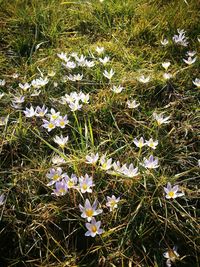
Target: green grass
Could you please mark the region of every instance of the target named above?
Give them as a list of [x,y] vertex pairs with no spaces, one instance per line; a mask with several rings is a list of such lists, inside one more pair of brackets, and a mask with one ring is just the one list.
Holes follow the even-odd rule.
[[[200,8],[198,1],[118,0],[91,1],[29,0],[2,0],[0,12],[0,79],[6,79],[6,86],[0,86],[0,93],[6,93],[0,100],[0,118],[8,115],[8,122],[0,127],[0,193],[5,195],[6,199],[0,207],[0,266],[112,266],[139,266],[166,266],[166,260],[163,256],[164,252],[176,245],[180,255],[172,266],[198,267],[199,263],[199,171],[198,162],[200,158],[199,149],[199,89],[191,82],[199,78],[199,58],[200,44],[197,39],[200,35],[199,21]],[[87,174],[92,176],[95,184],[92,194],[80,194],[75,190],[71,190],[66,195],[57,197],[51,195],[53,187],[46,186],[49,181],[46,175],[52,167],[52,158],[59,154],[66,162],[60,167],[70,176],[73,172],[79,177]],[[97,46],[103,46],[110,60],[105,67],[98,63],[92,68],[83,68],[84,79],[79,82],[62,81],[68,73],[57,56],[60,52],[85,54],[90,60],[98,56],[95,50]],[[11,101],[16,94],[24,94],[23,110],[31,104],[35,107],[44,105],[68,115],[70,123],[63,129],[57,128],[48,133],[39,118],[26,118],[23,112],[12,107]],[[86,156],[92,152],[104,154],[123,164],[132,163],[140,169],[140,175],[133,178],[108,174],[99,167],[86,164]],[[85,221],[80,215],[79,204],[83,204],[87,197],[93,202],[96,197],[100,203],[104,213],[98,215],[97,220],[101,220],[104,233],[94,238],[84,236],[86,230]],[[68,105],[62,105],[58,100],[67,93],[80,91],[91,94],[89,104],[84,104],[80,111],[71,112]],[[18,85],[40,77],[42,72],[45,78],[51,70],[57,73],[52,77],[48,76],[49,82],[38,97],[31,96],[28,92],[23,92]],[[188,48],[171,43],[164,48],[160,42],[164,37],[171,40],[178,28],[185,30],[189,40]],[[169,182],[179,185],[186,195],[173,200],[166,200],[163,188]],[[158,146],[154,152],[144,146],[141,151],[134,145],[133,140],[142,136],[159,140]],[[159,168],[154,170],[145,170],[140,164],[144,158],[152,154],[159,158]],[[113,194],[121,199],[117,209],[111,213],[106,206],[106,197]],[[155,111],[170,116],[170,123],[157,127],[152,115]],[[182,61],[187,51],[197,51],[197,61],[189,67]],[[53,140],[55,135],[69,136],[69,142],[63,150],[58,147]],[[163,79],[164,70],[161,63],[171,61],[169,69],[175,76],[168,81]],[[136,109],[129,109],[126,103],[128,99],[136,99],[141,105]],[[104,69],[110,70],[112,67],[115,73],[110,84],[103,74]],[[111,84],[124,86],[124,90],[119,94],[115,94],[110,90]],[[151,76],[150,82],[146,84],[139,83],[137,79],[142,74]],[[18,73],[20,77],[13,79],[13,73]],[[75,73],[83,72],[80,66]]]

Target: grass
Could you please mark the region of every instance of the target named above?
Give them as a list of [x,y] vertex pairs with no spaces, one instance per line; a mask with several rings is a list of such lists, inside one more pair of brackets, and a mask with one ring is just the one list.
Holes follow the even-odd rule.
[[[197,1],[119,0],[90,1],[30,0],[1,0],[0,79],[5,79],[6,84],[0,87],[0,92],[5,94],[1,99],[0,117],[8,117],[7,122],[1,126],[0,147],[0,165],[1,169],[0,194],[5,194],[5,199],[0,208],[0,266],[11,266],[129,266],[166,266],[166,260],[162,254],[177,245],[179,255],[171,266],[199,267],[199,191],[198,187],[199,181],[199,90],[192,82],[199,77],[199,17],[200,8]],[[79,177],[87,174],[92,177],[95,184],[92,194],[81,194],[73,188],[66,195],[58,197],[51,195],[53,187],[46,186],[49,181],[46,175],[53,166],[52,159],[57,154],[66,161],[60,167],[70,176],[73,172]],[[23,111],[31,105],[35,107],[44,105],[49,108],[53,108],[63,115],[67,114],[70,122],[64,129],[57,128],[49,132],[42,126],[42,120],[37,117],[27,118]],[[86,156],[94,152],[125,164],[132,164],[139,167],[140,175],[132,178],[119,174],[113,175],[101,169],[99,164],[92,166],[86,163]],[[86,227],[79,209],[79,204],[83,204],[87,197],[92,202],[97,198],[104,212],[96,218],[102,222],[103,234],[95,237],[85,237]],[[59,52],[84,54],[90,60],[95,60],[96,64],[93,68],[77,68],[74,73],[83,73],[84,77],[80,82],[63,81],[63,77],[69,74],[57,56]],[[80,111],[72,112],[67,105],[62,105],[59,101],[63,95],[81,91],[90,95],[89,104],[84,104]],[[30,82],[42,75],[49,78],[48,84],[43,87],[39,96],[31,96],[29,89],[25,92],[19,88],[19,83]],[[159,42],[165,38],[171,40],[178,28],[185,30],[189,41],[188,47],[179,46],[171,42],[165,47]],[[178,186],[185,195],[173,200],[166,200],[163,187],[168,183]],[[151,137],[159,142],[155,152],[146,146],[139,150],[132,141],[142,136],[148,141]],[[147,170],[140,165],[144,157],[148,157],[152,154],[159,159],[159,168]],[[158,127],[152,116],[154,112],[164,112],[164,116],[170,116],[170,123]],[[121,198],[117,208],[111,213],[106,205],[106,197],[112,195]],[[98,62],[97,46],[106,48],[104,54],[111,58],[105,67]],[[67,146],[62,150],[53,140],[54,136],[61,135],[70,137]],[[25,95],[25,101],[22,105],[22,110],[13,108],[11,100],[18,94]],[[183,62],[187,51],[197,51],[197,61],[190,66]],[[171,61],[170,71],[174,77],[167,81],[163,78],[164,70],[161,63]],[[103,75],[103,70],[112,68],[115,73],[110,83]],[[128,109],[126,101],[135,98],[141,105],[135,109]],[[111,92],[111,86],[120,84],[125,88],[119,95]],[[146,84],[140,83],[137,78],[142,74],[151,76],[150,82]],[[56,72],[54,76],[47,75],[52,71]],[[13,78],[15,73],[20,76]]]

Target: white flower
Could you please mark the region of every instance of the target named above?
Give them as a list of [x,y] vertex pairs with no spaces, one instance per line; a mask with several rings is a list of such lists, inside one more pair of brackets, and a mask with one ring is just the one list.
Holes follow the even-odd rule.
[[50,111],[52,113],[46,115],[50,118],[51,121],[56,121],[60,116],[60,112],[56,112],[52,107]]
[[5,94],[6,93],[0,93],[0,99],[2,99]]
[[153,139],[151,138],[147,141],[146,139],[146,145],[153,149],[156,149],[156,147],[158,144],[158,140],[153,141]]
[[149,158],[149,159],[144,158],[144,163],[142,165],[146,168],[150,169],[154,169],[159,167],[158,162],[158,158],[155,158],[155,160],[152,154]]
[[120,197],[116,198],[113,194],[112,197],[107,196],[107,201],[106,206],[110,208],[110,211],[112,211],[118,207],[118,202],[120,201]]
[[68,136],[64,137],[61,135],[60,137],[56,135],[54,139],[53,139],[55,143],[59,145],[61,148],[64,148],[66,145],[69,139],[69,137]]
[[75,188],[73,189],[77,189],[77,182],[78,180],[76,175],[74,174],[72,174],[70,178],[67,174],[65,177],[65,181],[67,185],[68,189]]
[[57,126],[63,129],[63,127],[64,129],[66,125],[69,124],[68,116],[66,115],[64,116],[59,116],[57,120],[56,121],[56,126]]
[[68,59],[66,53],[61,52],[60,54],[58,53],[57,55],[60,59],[66,61],[64,62],[68,62],[70,59],[69,57]]
[[89,96],[90,98],[89,94],[85,94],[81,92],[79,93],[80,101],[81,99],[82,103],[87,104],[89,103]]
[[167,80],[171,79],[173,76],[171,73],[164,73],[163,76],[164,79]]
[[170,42],[166,39],[162,39],[164,40],[161,40],[161,44],[164,46],[165,46]]
[[54,121],[48,121],[43,119],[43,123],[45,123],[41,126],[47,129],[48,131],[49,132],[55,128],[56,126],[56,122]]
[[31,106],[29,110],[27,107],[25,111],[23,111],[26,117],[30,117],[28,118],[35,116],[36,114],[36,112],[32,106]]
[[104,47],[98,47],[97,45],[96,50],[96,51],[98,54],[102,54],[104,51]]
[[4,86],[6,83],[5,79],[1,80],[3,79],[0,79],[0,86]]
[[70,69],[74,69],[76,67],[76,63],[72,61],[68,61],[65,65],[64,63],[62,64],[65,68]]
[[87,173],[84,178],[83,176],[79,177],[79,187],[81,191],[81,193],[84,193],[89,192],[87,193],[92,193],[92,188],[90,188],[94,186],[92,177],[89,177]]
[[163,256],[167,259],[166,261],[166,265],[167,267],[171,267],[172,266],[172,262],[173,264],[180,256],[177,251],[177,247],[175,246],[174,245],[173,249],[168,249],[165,253],[164,251]]
[[184,195],[184,193],[178,193],[179,189],[179,186],[177,185],[173,187],[172,187],[170,182],[168,182],[167,185],[167,187],[164,187],[164,192],[165,190],[166,196],[164,196],[168,199],[172,199],[170,198],[174,199],[176,198]]
[[17,73],[15,73],[11,76],[15,79],[17,79],[19,76],[19,74]]
[[46,76],[44,79],[41,77],[37,79],[34,79],[31,83],[31,84],[34,88],[38,89],[46,85],[49,81]]
[[188,57],[192,57],[196,55],[196,51],[189,51],[186,53]]
[[42,108],[38,106],[36,108],[35,113],[36,111],[36,116],[39,117],[44,117],[48,110],[49,109],[44,107],[46,106],[43,105]]
[[90,201],[87,199],[86,199],[84,207],[80,204],[79,205],[80,211],[82,212],[81,216],[82,218],[86,218],[89,223],[93,218],[95,216],[101,213],[102,213],[102,209],[97,209],[98,203],[98,202],[96,199],[92,205],[91,205]]
[[134,167],[132,163],[131,163],[128,168],[126,165],[126,164],[122,166],[121,170],[119,171],[122,173],[126,176],[130,178],[132,178],[139,175],[138,168],[136,167],[135,169]]
[[108,159],[107,160],[104,154],[100,159],[101,168],[102,170],[106,170],[107,172],[107,170],[111,169],[112,165],[112,158]]
[[104,65],[105,65],[109,62],[110,58],[106,56],[103,58],[99,58],[99,61]]
[[82,103],[81,105],[77,99],[75,102],[71,102],[70,101],[69,106],[72,112],[73,111],[80,110],[82,107]]
[[57,165],[57,166],[61,165],[65,163],[65,160],[61,157],[57,155],[53,156],[51,160],[52,160],[53,165]]
[[150,80],[150,76],[144,77],[146,76],[142,75],[138,78],[138,82],[139,81],[143,83],[148,83]]
[[144,142],[144,138],[142,137],[138,140],[135,138],[133,142],[134,142],[134,143],[137,147],[141,148],[147,144]]
[[91,164],[96,164],[96,162],[97,162],[99,158],[99,154],[97,152],[96,154],[92,153],[91,155],[87,155],[86,158],[87,162],[86,160],[86,163]]
[[114,72],[112,68],[111,69],[109,72],[106,70],[104,70],[103,74],[107,79],[111,80],[115,72]]
[[185,35],[185,31],[183,30],[178,29],[177,32],[178,30],[178,35],[174,35],[173,38],[172,38],[175,43],[186,47],[188,44],[187,38],[188,39]]
[[94,237],[98,234],[99,235],[103,233],[104,232],[103,229],[100,228],[101,224],[101,221],[95,222],[97,221],[93,218],[91,221],[91,223],[86,223],[86,227],[88,230],[85,234],[85,236],[89,236]]
[[59,167],[55,169],[53,168],[50,169],[49,173],[46,174],[47,178],[51,180],[47,185],[47,186],[51,186],[52,185],[58,181],[60,181],[63,177],[62,173],[62,169]]
[[186,64],[191,65],[196,61],[197,57],[193,58],[192,57],[188,57],[188,59],[183,59],[183,60]]
[[86,60],[85,56],[81,55],[79,58],[78,56],[75,58],[78,63],[78,66],[82,66],[82,67],[86,66]]
[[166,71],[168,69],[171,64],[170,62],[164,62],[163,61],[162,66]]
[[24,85],[20,83],[19,82],[19,86],[23,91],[27,91],[27,89],[29,89],[31,85],[29,83],[25,83]]
[[200,87],[200,79],[196,78],[193,82],[193,84],[197,86],[199,89]]
[[136,100],[131,100],[133,101],[128,100],[127,102],[128,108],[133,109],[139,106],[140,104],[141,103],[137,103]]
[[111,89],[113,92],[119,94],[117,93],[121,93],[124,88],[121,86],[120,85],[118,86],[113,85],[113,87]]
[[83,79],[83,75],[82,74],[78,74],[74,75],[76,74],[72,75],[71,74],[68,76],[66,77],[71,81],[81,81]]
[[93,61],[91,61],[85,60],[85,63],[86,67],[91,68],[95,66],[95,62]]
[[158,126],[162,125],[160,124],[166,124],[170,122],[169,120],[170,116],[164,118],[162,114],[161,112],[161,114],[153,113],[154,120],[155,119],[157,122]]

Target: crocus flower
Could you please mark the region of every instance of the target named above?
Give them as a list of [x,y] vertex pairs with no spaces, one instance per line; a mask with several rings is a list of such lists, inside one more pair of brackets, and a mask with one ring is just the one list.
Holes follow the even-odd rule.
[[76,175],[75,174],[71,174],[71,177],[67,176],[69,175],[63,174],[66,184],[69,190],[70,189],[72,188],[77,189],[77,182],[78,180]]
[[168,69],[171,64],[170,62],[164,62],[163,61],[162,66],[166,71]]
[[101,168],[102,170],[106,170],[106,171],[110,169],[112,166],[112,158],[108,159],[107,160],[104,154],[100,159]]
[[135,138],[133,141],[135,145],[139,148],[141,148],[147,144],[144,142],[144,138],[142,136],[139,140]]
[[138,78],[138,82],[139,81],[143,83],[148,83],[150,80],[150,76],[144,77],[146,76],[142,75]]
[[87,173],[84,178],[83,176],[79,177],[79,187],[82,193],[87,193],[85,192],[92,193],[92,188],[90,188],[94,186],[92,177],[89,177]]
[[144,158],[144,163],[142,165],[146,168],[150,169],[154,169],[159,167],[158,162],[158,158],[155,158],[155,160],[152,154],[148,159],[146,158]]
[[101,224],[101,221],[95,222],[97,221],[93,218],[91,221],[91,223],[86,223],[86,227],[88,230],[85,234],[85,236],[89,236],[94,237],[98,234],[99,235],[103,233],[104,232],[103,229],[100,228]]
[[106,56],[103,58],[99,58],[99,61],[104,65],[105,65],[109,62],[110,58]]
[[158,126],[160,126],[162,124],[166,124],[170,122],[169,120],[170,116],[164,118],[162,114],[153,113],[154,120],[155,119],[157,122]]
[[125,89],[121,86],[120,85],[118,86],[113,85],[112,89],[111,87],[111,91],[112,91],[117,94],[122,92],[123,89]]
[[195,57],[196,58],[188,57],[188,59],[183,59],[183,60],[186,64],[191,65],[194,63],[195,63],[195,62],[197,58]]
[[63,149],[66,145],[68,141],[69,137],[68,136],[64,137],[61,135],[62,136],[58,136],[56,135],[54,139],[53,139],[55,143],[56,143]]
[[56,125],[55,121],[48,121],[44,119],[43,118],[43,123],[42,127],[46,128],[48,131],[49,132],[55,128],[56,126]]
[[193,82],[193,84],[197,86],[199,89],[200,87],[200,79],[196,78]]
[[170,182],[168,182],[167,185],[167,187],[164,187],[164,190],[166,194],[166,198],[169,199],[174,199],[176,198],[184,195],[184,193],[178,193],[179,189],[179,186],[177,185],[173,187],[172,187]]
[[112,211],[118,207],[118,202],[120,201],[120,197],[116,198],[113,194],[112,197],[107,196],[107,201],[106,206],[110,208],[110,211]]
[[32,106],[31,106],[29,110],[27,107],[25,111],[23,111],[25,115],[25,116],[31,118],[29,117],[34,117],[36,114],[36,112]]
[[47,178],[51,180],[47,185],[47,186],[51,186],[52,185],[58,181],[60,181],[63,177],[62,173],[62,169],[59,167],[57,168],[51,168],[49,172],[46,176],[47,176]]
[[103,74],[107,79],[111,80],[115,72],[114,72],[112,68],[109,72],[106,70],[104,70]]
[[104,51],[104,47],[98,47],[97,45],[96,50],[96,51],[98,54],[102,54]]
[[137,103],[136,100],[131,100],[133,101],[128,100],[127,102],[128,108],[133,109],[139,106],[140,104],[141,103]]
[[98,203],[98,202],[96,199],[92,205],[91,205],[90,201],[87,199],[86,198],[85,204],[83,207],[80,203],[79,206],[81,212],[82,212],[81,216],[82,218],[86,218],[89,223],[93,218],[95,216],[101,213],[102,213],[102,209],[97,209]]
[[139,175],[137,166],[135,169],[134,167],[132,163],[131,163],[128,168],[126,165],[126,164],[122,166],[122,167],[120,171],[122,174],[130,178],[132,178]]
[[60,180],[62,181],[58,181],[55,183],[55,187],[56,187],[52,193],[52,194],[57,196],[61,196],[65,195],[68,191],[68,188],[66,183],[65,180]]
[[92,153],[91,155],[87,155],[86,158],[87,162],[86,160],[86,163],[91,164],[96,164],[96,162],[97,162],[99,158],[99,154],[97,152],[96,154]]
[[172,262],[173,264],[180,256],[177,251],[177,247],[175,246],[174,245],[173,249],[168,249],[165,253],[164,251],[163,256],[167,259],[166,261],[166,265],[167,267],[171,267],[172,266]]
[[158,140],[153,141],[153,139],[151,138],[148,140],[146,140],[146,145],[151,148],[154,149],[156,149],[156,147],[158,144]]

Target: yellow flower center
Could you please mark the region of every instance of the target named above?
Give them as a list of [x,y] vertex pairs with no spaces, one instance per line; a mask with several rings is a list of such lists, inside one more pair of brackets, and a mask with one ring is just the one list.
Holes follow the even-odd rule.
[[60,121],[60,126],[64,126],[65,125],[64,121]]
[[48,127],[51,129],[53,129],[54,128],[54,124],[53,123],[49,123]]
[[52,114],[52,119],[54,119],[54,120],[58,118],[58,115],[54,114],[53,116]]
[[115,200],[111,200],[110,202],[110,206],[113,207],[115,206],[116,202]]
[[87,190],[88,187],[87,184],[83,184],[82,186],[83,190]]
[[97,227],[94,225],[92,225],[91,230],[94,234],[95,233],[97,232]]
[[53,177],[53,180],[58,180],[60,178],[59,174],[55,174]]
[[59,191],[61,193],[65,193],[65,189],[64,188],[60,188]]
[[176,195],[175,194],[173,191],[169,191],[171,192],[168,192],[168,196],[172,198]]
[[73,187],[74,186],[74,182],[69,180],[67,183],[68,187]]
[[92,209],[86,209],[85,213],[87,217],[92,217],[93,213],[94,213]]

